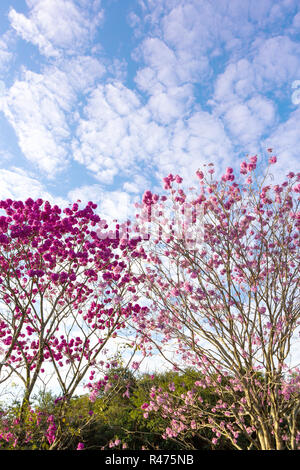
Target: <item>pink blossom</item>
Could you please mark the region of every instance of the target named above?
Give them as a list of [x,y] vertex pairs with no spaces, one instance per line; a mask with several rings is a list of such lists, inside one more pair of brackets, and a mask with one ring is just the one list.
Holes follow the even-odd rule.
[[262,314],[266,312],[266,308],[265,307],[262,307],[258,308],[259,313],[263,313]]
[[131,367],[136,370],[140,367],[140,362],[134,361],[133,360]]

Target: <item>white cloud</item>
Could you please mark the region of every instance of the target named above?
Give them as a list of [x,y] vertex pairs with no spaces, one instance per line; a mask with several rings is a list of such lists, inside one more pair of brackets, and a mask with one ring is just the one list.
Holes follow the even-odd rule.
[[[194,51],[204,47],[205,43],[207,48],[211,45],[211,35],[210,30],[207,26],[211,19],[212,9],[208,2],[205,6],[202,2],[198,2],[198,6],[192,2],[181,3],[172,9],[169,14],[164,16],[162,20],[164,39],[178,49],[190,49],[192,45]],[[201,29],[196,27],[199,25],[200,16],[205,12],[206,23]]]
[[135,81],[139,89],[144,92],[148,93],[152,93],[159,92],[163,91],[164,87],[157,79],[155,71],[151,68],[149,67],[145,67],[139,70],[138,70],[135,77]]
[[184,85],[180,87],[170,87],[164,92],[159,92],[150,97],[147,107],[151,113],[155,121],[164,124],[169,124],[176,119],[183,118],[187,112],[189,112],[193,98],[192,89],[190,85]]
[[251,151],[259,151],[261,146],[260,141],[268,132],[274,132],[280,116],[274,102],[263,94],[270,92],[274,95],[286,96],[287,92],[291,95],[291,85],[294,79],[300,76],[300,45],[284,36],[278,36],[267,39],[259,39],[253,49],[252,57],[242,59],[236,62],[230,63],[222,74],[216,79],[214,99],[209,102],[217,115],[221,117],[235,144],[241,145],[244,150]]
[[136,194],[144,192],[146,188],[150,187],[150,182],[143,175],[137,174],[135,176],[134,174],[130,181],[125,182],[123,185],[123,189],[127,192]]
[[132,199],[128,193],[124,191],[106,191],[99,185],[92,185],[88,186],[83,186],[75,188],[68,193],[68,199],[73,202],[80,200],[84,204],[90,201],[92,201],[98,205],[96,212],[100,215],[101,219],[106,219],[109,223],[116,219],[119,221],[126,221],[133,213],[133,209]]
[[285,85],[290,86],[290,81],[299,77],[300,71],[300,44],[291,40],[286,36],[277,36],[263,41],[260,46],[253,62],[253,66],[256,74],[262,81],[262,86],[265,91],[273,87]]
[[248,59],[242,59],[235,63],[229,64],[223,73],[217,79],[215,89],[215,99],[221,102],[232,100],[235,94],[239,98],[246,98],[255,92],[266,92],[285,85],[289,89],[293,80],[298,78],[300,74],[300,45],[284,36],[278,36],[264,40],[259,40],[252,60]]
[[30,72],[26,72],[23,81],[16,81],[13,85],[1,99],[0,106],[6,117],[14,129],[18,138],[20,148],[27,159],[49,176],[53,176],[57,170],[66,166],[67,150],[65,142],[69,134],[68,126],[65,117],[64,110],[70,109],[70,102],[73,98],[73,93],[62,74],[53,73],[51,77]]
[[[173,85],[188,82],[197,82],[208,79],[212,71],[210,60],[217,48],[222,47],[241,58],[249,52],[254,37],[260,36],[259,32],[275,19],[279,19],[288,11],[293,11],[293,5],[287,5],[285,1],[276,10],[272,1],[267,0],[257,5],[257,2],[250,0],[241,1],[225,0],[217,3],[199,0],[175,1],[159,1],[153,2],[149,0],[144,2],[144,9],[148,10],[143,19],[151,25],[152,38],[145,38],[139,50],[143,55],[146,65],[156,72],[158,81]],[[134,22],[141,31],[141,26],[135,15]]]
[[162,84],[168,86],[175,86],[178,82],[178,78],[176,75],[176,66],[177,62],[175,54],[163,41],[158,38],[146,38],[142,44],[141,48],[141,52],[144,58],[144,60],[156,75],[156,80]]
[[69,152],[70,124],[76,120],[76,115],[73,111],[76,104],[78,105],[78,94],[87,92],[93,86],[94,82],[102,76],[105,70],[100,61],[88,56],[79,56],[61,62],[59,66],[46,67],[42,73],[35,73],[28,70],[24,70],[22,79],[16,81],[8,90],[4,90],[0,99],[0,108],[14,129],[21,149],[25,157],[49,178],[53,178],[57,172],[66,169],[69,163]]
[[[103,184],[111,184],[115,175],[134,177],[138,165],[145,167],[147,174],[161,178],[170,172],[180,172],[190,177],[197,169],[201,163],[216,158],[218,162],[229,159],[231,145],[220,119],[206,112],[196,111],[192,113],[190,107],[192,102],[190,85],[173,88],[166,88],[166,92],[153,94],[145,104],[141,103],[138,96],[118,82],[105,85],[99,85],[91,94],[87,105],[84,110],[84,117],[80,120],[77,132],[77,139],[73,143],[73,154],[75,159],[82,164]],[[137,189],[134,183],[127,181],[125,186],[126,190],[136,193]]]
[[178,119],[174,126],[173,130],[168,134],[169,138],[168,143],[155,157],[155,161],[157,166],[157,175],[160,179],[170,173],[179,174],[187,181],[191,182],[196,179],[195,172],[202,164],[214,161],[218,172],[226,163],[229,164],[232,157],[232,149],[230,140],[226,134],[222,121],[215,116],[203,111],[199,111],[192,114],[190,118],[185,120]]
[[250,62],[246,59],[241,59],[236,63],[232,63],[228,65],[223,73],[218,76],[215,82],[215,88],[214,99],[218,101],[218,105],[223,107],[228,106],[228,103],[239,98],[244,100],[256,90],[255,77],[255,72]]
[[[232,150],[232,143],[250,151],[260,147],[260,140],[275,124],[278,118],[275,105],[270,98],[265,97],[264,93],[288,82],[297,72],[300,65],[299,45],[283,35],[265,40],[263,35],[254,36],[258,28],[263,28],[283,15],[287,11],[293,11],[294,5],[281,4],[279,9],[274,9],[272,1],[267,1],[258,8],[249,0],[248,5],[248,16],[240,2],[230,1],[219,2],[217,9],[212,2],[190,1],[186,2],[177,1],[157,2],[147,1],[143,2],[143,8],[147,13],[144,20],[151,24],[151,37],[145,37],[135,53],[134,58],[144,60],[144,66],[139,69],[135,78],[136,83],[140,90],[150,96],[144,108],[156,123],[165,127],[159,155],[152,151],[153,161],[160,169],[158,175],[177,169],[186,174],[190,173],[191,166],[196,169],[200,162],[215,159],[219,164],[229,160],[229,155]],[[206,83],[210,72],[208,57],[222,54],[222,46],[237,55],[236,62],[233,55],[226,69],[218,78],[215,89],[214,99],[209,102],[212,107],[212,113],[198,113],[200,106],[195,107],[194,84]],[[174,90],[181,89],[181,96],[175,95]],[[135,18],[135,23],[140,28],[140,22]],[[284,55],[278,54],[278,50],[284,50]],[[252,52],[248,56],[247,44]],[[268,14],[272,14],[272,19],[268,19]]]
[[277,178],[284,179],[287,173],[291,171],[297,172],[299,168],[299,159],[300,137],[299,127],[300,117],[300,105],[296,110],[292,112],[288,119],[284,122],[280,123],[267,138],[264,143],[265,148],[269,147],[274,149],[274,153],[279,157],[272,173],[276,173]]
[[[78,55],[68,60],[63,61],[60,65],[60,68],[63,73],[66,74],[69,86],[73,88],[74,90],[86,93],[104,74],[106,70],[103,64],[97,59],[95,57]],[[59,88],[57,88],[57,92],[59,92]]]
[[257,144],[259,140],[266,130],[269,127],[273,124],[275,117],[275,106],[271,101],[261,96],[255,96],[244,103],[239,103],[231,106],[225,114],[224,119],[230,131],[231,135],[238,139],[238,143],[239,143],[250,149],[249,147]]
[[116,113],[122,116],[127,115],[139,106],[139,100],[135,93],[129,89],[125,87],[119,82],[115,82],[114,84],[106,84],[106,98],[107,102],[112,108]]
[[25,41],[31,42],[35,45],[37,45],[42,53],[48,57],[53,56],[59,56],[59,52],[53,47],[51,43],[39,30],[37,26],[34,22],[27,18],[23,14],[17,13],[13,8],[9,14],[9,18],[12,26],[15,30],[17,34],[21,36]]
[[103,183],[108,184],[112,182],[113,178],[120,170],[128,168],[135,158],[135,151],[138,150],[140,144],[136,135],[132,135],[130,129],[134,124],[134,120],[140,118],[139,109],[140,103],[137,95],[119,82],[115,82],[104,85],[98,85],[91,94],[87,105],[84,110],[84,119],[81,119],[76,132],[77,140],[73,142],[74,159],[86,166],[88,170],[92,172],[97,179]]
[[[188,82],[198,83],[211,77],[212,70],[210,62],[218,48],[221,55],[223,47],[231,53],[231,59],[225,74],[227,81],[230,75],[235,79],[236,90],[241,96],[268,89],[272,86],[281,85],[299,72],[299,44],[290,40],[287,36],[267,37],[264,28],[272,27],[274,21],[279,21],[288,13],[292,13],[297,5],[294,1],[274,3],[270,0],[259,3],[249,0],[242,2],[225,0],[217,3],[198,0],[158,2],[145,1],[145,7],[149,12],[145,17],[145,22],[149,21],[152,28],[152,38],[146,37],[138,49],[140,54],[136,54],[137,58],[143,57],[146,66],[138,71],[136,81],[141,90],[156,94],[160,85],[174,86]],[[255,59],[251,60],[254,51],[256,55]]]
[[12,26],[18,34],[25,40],[37,46],[42,54],[48,57],[52,56],[56,57],[60,55],[63,50],[69,53],[74,53],[86,48],[92,38],[96,28],[103,17],[103,11],[99,9],[91,15],[87,14],[87,10],[70,0],[27,0],[27,3],[30,8],[29,18],[22,14],[16,12],[12,7],[9,13],[9,17]]
[[29,196],[33,199],[41,198],[44,200],[48,200],[52,204],[59,204],[60,206],[64,206],[68,203],[62,198],[54,197],[48,192],[40,181],[27,174],[26,172],[16,168],[9,169],[11,170],[0,169],[0,200],[4,200],[8,198],[15,200],[26,200]]
[[12,52],[9,51],[8,48],[6,41],[4,39],[0,39],[0,74],[6,72],[7,66],[8,64],[11,60],[13,56]]

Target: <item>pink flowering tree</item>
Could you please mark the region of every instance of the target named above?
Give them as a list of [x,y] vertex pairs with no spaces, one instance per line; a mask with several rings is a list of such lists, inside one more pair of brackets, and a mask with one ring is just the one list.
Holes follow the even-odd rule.
[[[213,447],[222,438],[236,449],[251,448],[264,450],[275,449],[296,449],[300,447],[299,419],[300,415],[300,372],[297,362],[295,346],[299,336],[300,305],[299,300],[299,235],[300,213],[299,209],[300,175],[290,172],[281,184],[265,184],[271,167],[276,161],[276,156],[270,156],[267,171],[264,175],[257,171],[257,157],[253,156],[241,163],[238,183],[233,168],[228,168],[218,181],[214,176],[214,165],[210,164],[197,172],[199,188],[184,189],[182,178],[171,174],[164,179],[166,194],[160,196],[147,191],[138,207],[136,230],[145,240],[143,245],[148,260],[137,258],[138,272],[144,275],[144,293],[151,307],[140,320],[139,332],[143,337],[146,354],[156,347],[176,368],[191,367],[199,372],[199,378],[187,393],[179,395],[173,387],[166,391],[153,389],[148,401],[143,406],[145,419],[152,413],[160,413],[166,420],[166,428],[163,436],[176,439],[205,430],[210,432]],[[203,389],[212,389],[218,398],[215,403],[205,402]],[[169,353],[171,344],[175,350],[173,356]]]
[[[131,260],[139,240],[121,236],[119,224],[113,233],[106,230],[107,226],[94,211],[97,206],[90,201],[82,210],[76,203],[62,211],[57,205],[51,206],[49,202],[39,199],[35,201],[29,198],[25,202],[8,200],[0,201],[0,286],[0,383],[2,387],[14,380],[20,384],[22,392],[20,417],[18,423],[24,423],[26,413],[31,412],[30,403],[33,391],[41,387],[47,390],[49,378],[59,388],[61,395],[60,406],[67,404],[84,380],[93,401],[100,389],[108,385],[107,369],[116,366],[116,361],[110,352],[132,314],[138,316],[136,288],[139,280],[131,271]],[[47,442],[54,448],[57,442],[57,424],[51,415],[48,419],[50,437]]]

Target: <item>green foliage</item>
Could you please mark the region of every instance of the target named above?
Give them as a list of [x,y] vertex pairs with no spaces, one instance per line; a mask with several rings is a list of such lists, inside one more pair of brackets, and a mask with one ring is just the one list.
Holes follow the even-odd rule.
[[[149,395],[153,386],[163,391],[169,391],[169,384],[174,383],[176,391],[176,397],[192,389],[195,381],[199,379],[199,375],[193,369],[187,369],[184,373],[172,372],[165,372],[153,376],[149,374],[140,374],[137,378],[130,371],[119,368],[109,371],[109,379],[110,387],[100,393],[96,401],[92,403],[87,395],[75,397],[68,401],[59,399],[48,392],[42,392],[34,398],[34,406],[28,407],[19,426],[24,437],[15,444],[13,438],[6,443],[5,439],[0,440],[2,449],[50,449],[51,445],[45,436],[49,425],[47,417],[52,414],[56,427],[56,440],[53,448],[75,450],[79,441],[83,442],[85,449],[95,450],[106,449],[112,447],[119,449],[125,444],[129,450],[137,450],[142,448],[152,450],[207,449],[212,449],[211,440],[213,436],[210,430],[205,429],[195,432],[191,430],[184,437],[161,439],[166,427],[166,420],[158,413],[150,413],[146,420],[144,416],[145,411],[141,409],[142,404],[149,401]],[[15,404],[4,411],[0,421],[0,428],[6,423],[16,430],[14,423],[20,415],[20,404]],[[201,398],[214,404],[219,399],[212,389],[201,390]],[[220,439],[217,449],[229,449],[228,445]],[[27,443],[24,435],[30,435],[31,439]],[[115,445],[116,438],[120,442]]]
[[[184,393],[192,388],[195,380],[199,379],[199,375],[193,370],[189,369],[180,374],[176,372],[166,372],[152,376],[148,374],[142,374],[137,378],[128,372],[123,375],[121,369],[111,371],[110,380],[113,385],[109,392],[102,393],[93,405],[95,421],[91,427],[86,429],[82,435],[87,448],[91,449],[102,448],[109,448],[109,443],[119,439],[121,443],[126,443],[128,448],[134,450],[143,448],[151,450],[159,449],[164,450],[179,450],[186,447],[198,449],[211,449],[211,445],[207,440],[212,438],[211,431],[203,431],[203,436],[192,434],[188,437],[187,441],[183,442],[179,439],[161,439],[166,426],[166,420],[158,413],[152,413],[147,420],[143,417],[144,412],[141,408],[142,404],[149,401],[149,394],[153,386],[160,387],[163,391],[167,391],[169,384],[173,382],[176,388],[176,394]],[[212,390],[206,389],[202,394],[204,399],[215,403],[217,399]],[[227,448],[221,442],[219,448]],[[114,375],[118,375],[118,379],[113,379]],[[128,390],[129,396],[124,394]],[[109,396],[113,397],[110,401]]]

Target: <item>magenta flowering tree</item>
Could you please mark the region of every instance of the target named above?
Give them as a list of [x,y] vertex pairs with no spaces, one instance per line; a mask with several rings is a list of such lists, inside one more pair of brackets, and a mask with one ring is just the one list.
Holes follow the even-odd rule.
[[[175,367],[192,367],[199,372],[199,378],[187,393],[178,395],[172,387],[167,391],[153,389],[148,402],[143,405],[145,419],[152,413],[161,413],[166,420],[165,437],[177,438],[206,429],[211,433],[213,446],[222,438],[239,450],[247,443],[248,448],[267,450],[272,449],[297,449],[300,445],[299,423],[300,419],[300,372],[293,346],[299,335],[300,314],[299,291],[299,235],[300,213],[299,209],[300,175],[290,172],[282,184],[265,185],[265,181],[272,164],[276,163],[276,156],[270,156],[267,174],[261,176],[257,170],[257,157],[253,156],[241,164],[238,183],[232,168],[228,168],[219,181],[214,176],[214,165],[210,164],[197,172],[199,189],[183,190],[182,177],[171,175],[164,179],[167,195],[159,196],[147,191],[139,208],[135,230],[148,240],[143,244],[148,260],[137,259],[138,272],[144,275],[144,293],[152,307],[141,319],[140,333],[143,334],[145,352],[156,346]],[[218,398],[215,404],[204,400],[204,389],[212,389]],[[171,356],[166,352],[171,344],[175,347],[175,355]]]
[[[118,224],[114,233],[106,231],[107,226],[94,211],[97,206],[90,201],[82,210],[76,203],[62,211],[57,205],[51,206],[49,202],[39,199],[35,201],[29,198],[25,202],[9,200],[0,201],[1,216],[0,222],[0,384],[4,386],[12,380],[18,380],[22,389],[20,422],[24,421],[26,413],[30,407],[31,395],[38,385],[46,387],[50,376],[61,391],[61,403],[67,403],[86,378],[87,386],[93,400],[99,390],[107,385],[106,370],[116,365],[115,358],[110,356],[110,347],[124,329],[133,310],[136,318],[138,310],[136,290],[139,280],[131,271],[131,260],[139,240],[135,238],[121,237]],[[51,434],[51,445],[55,445],[56,427],[53,417],[49,417],[49,427]]]

